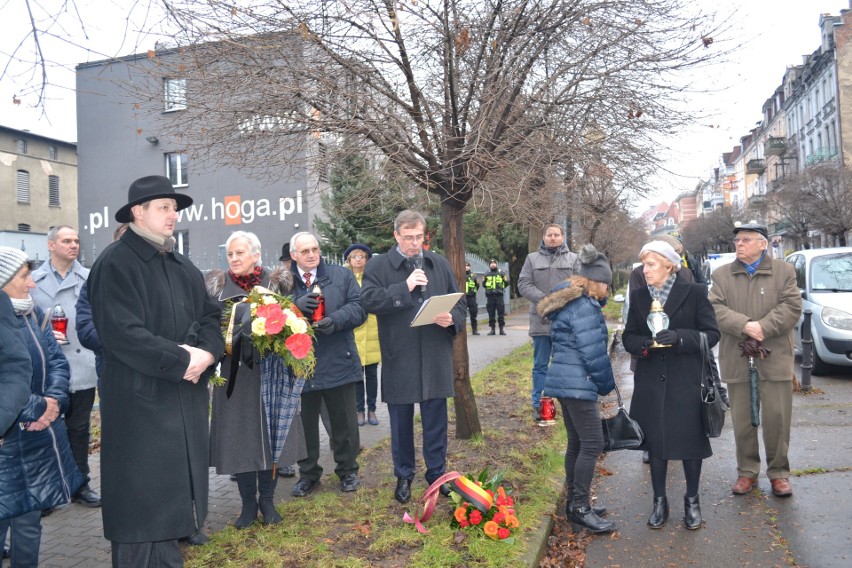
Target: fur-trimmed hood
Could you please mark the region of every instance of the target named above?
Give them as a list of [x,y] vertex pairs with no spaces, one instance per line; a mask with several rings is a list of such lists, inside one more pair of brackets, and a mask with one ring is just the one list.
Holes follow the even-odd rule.
[[582,288],[573,285],[566,281],[549,294],[539,301],[536,308],[538,314],[542,317],[546,317],[551,313],[561,310],[564,306],[582,296],[583,292]]
[[[274,292],[283,295],[291,295],[293,287],[293,276],[291,271],[279,267],[275,269],[270,273],[264,268],[264,280],[266,274],[269,274],[269,283],[268,288]],[[230,284],[233,284],[226,272],[219,269],[212,269],[205,277],[205,284],[209,295],[213,298],[219,300],[229,299],[226,297],[221,297],[226,288],[226,278],[228,278]],[[246,295],[242,289],[239,289],[241,295]]]

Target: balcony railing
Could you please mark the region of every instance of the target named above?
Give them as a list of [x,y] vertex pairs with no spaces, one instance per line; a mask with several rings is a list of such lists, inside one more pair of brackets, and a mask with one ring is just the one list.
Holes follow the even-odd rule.
[[819,148],[813,153],[806,158],[806,165],[812,165],[828,161],[832,161],[838,157],[838,147],[828,146],[830,147],[823,147]]
[[826,103],[823,107],[822,111],[824,119],[827,119],[835,110],[835,101],[833,97],[831,100]]
[[754,194],[749,197],[748,202],[749,207],[764,207],[766,203],[766,198],[765,194]]
[[765,170],[765,161],[762,159],[750,159],[746,164],[746,174],[754,174],[761,175]]
[[764,154],[767,156],[781,156],[785,154],[786,150],[786,140],[782,137],[769,137],[764,148]]

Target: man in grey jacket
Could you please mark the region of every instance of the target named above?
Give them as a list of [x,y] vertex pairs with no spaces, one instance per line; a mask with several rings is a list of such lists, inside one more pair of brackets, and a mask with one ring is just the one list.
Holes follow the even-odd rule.
[[545,425],[540,419],[539,406],[550,362],[552,347],[550,335],[550,321],[538,315],[536,309],[538,302],[546,296],[555,286],[574,274],[578,266],[578,256],[570,251],[564,240],[564,233],[561,225],[551,224],[546,226],[542,242],[537,252],[530,253],[526,259],[518,280],[518,286],[520,294],[530,301],[530,317],[529,334],[533,339],[534,348],[532,378],[532,403],[534,411],[534,418],[539,425]]
[[86,482],[73,497],[73,501],[88,507],[99,507],[101,503],[100,496],[88,485],[90,470],[88,464],[91,416],[95,399],[97,380],[94,352],[82,347],[76,333],[76,304],[81,291],[86,282],[89,272],[78,260],[80,242],[77,231],[70,226],[60,225],[50,229],[47,234],[49,259],[31,274],[37,287],[30,292],[34,302],[48,315],[55,306],[61,306],[68,320],[66,334],[54,332],[68,361],[71,370],[69,408],[65,414],[65,421],[71,448],[76,464],[84,476]]

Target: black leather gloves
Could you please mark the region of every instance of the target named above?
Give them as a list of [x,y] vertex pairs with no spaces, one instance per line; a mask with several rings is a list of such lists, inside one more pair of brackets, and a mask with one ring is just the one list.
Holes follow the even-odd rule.
[[677,344],[678,340],[678,335],[676,331],[671,329],[667,329],[658,332],[655,338],[658,344],[665,345],[673,345]]
[[314,330],[324,335],[329,335],[335,331],[335,325],[333,321],[330,317],[325,317],[313,324]]
[[309,293],[294,300],[294,303],[304,316],[311,316],[319,304],[319,299],[318,301],[319,294],[313,293]]

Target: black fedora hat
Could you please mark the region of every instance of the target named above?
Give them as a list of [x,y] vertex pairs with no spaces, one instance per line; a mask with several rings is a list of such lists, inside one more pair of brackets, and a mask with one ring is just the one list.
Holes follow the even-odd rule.
[[133,206],[141,204],[151,200],[167,198],[177,200],[177,211],[187,207],[194,202],[190,196],[176,192],[170,180],[163,176],[147,176],[138,179],[131,184],[128,191],[128,203],[119,209],[114,216],[115,220],[120,223],[128,223],[133,221],[131,210]]
[[283,243],[281,255],[279,258],[279,261],[288,261],[292,260],[290,252],[290,246],[289,242],[284,244]]

